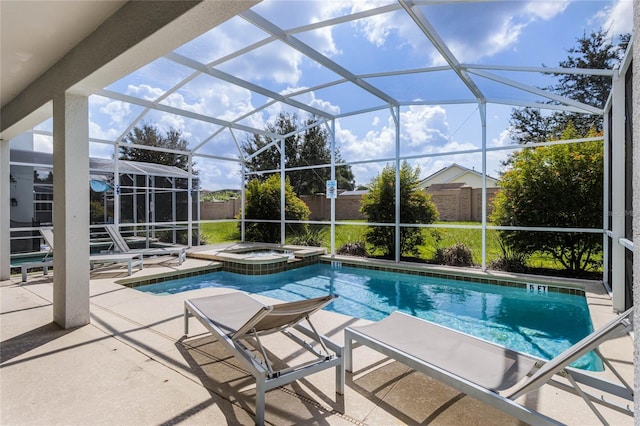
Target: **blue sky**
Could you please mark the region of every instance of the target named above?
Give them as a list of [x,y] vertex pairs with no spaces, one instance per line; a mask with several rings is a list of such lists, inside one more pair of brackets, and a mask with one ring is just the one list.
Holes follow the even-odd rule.
[[[598,1],[499,1],[474,4],[420,6],[421,10],[460,63],[531,66],[555,66],[567,56],[566,49],[574,46],[578,37],[602,27],[614,34],[629,32],[632,26],[632,0]],[[301,92],[292,98],[329,114],[342,114],[384,103],[380,99],[353,85],[337,85],[312,91],[306,89],[341,78],[282,42],[272,41],[241,56],[223,60],[227,56],[269,36],[239,16],[231,20],[177,49],[176,56],[210,65],[216,70],[260,86],[281,95]],[[445,61],[402,9],[372,17],[294,34],[296,38],[354,74],[367,74],[444,65]],[[231,121],[264,106],[261,110],[238,122],[243,125],[261,129],[282,111],[298,112],[278,102],[266,105],[268,97],[202,73],[192,78],[193,70],[171,58],[161,58],[105,88],[110,91],[176,108],[193,113]],[[162,130],[172,127],[181,131],[192,149],[200,146],[196,152],[216,157],[239,158],[236,143],[244,141],[251,134],[241,131],[220,130],[219,125],[163,111],[144,112],[144,107],[95,94],[90,99],[90,137],[96,140],[115,141],[133,124],[143,122],[155,125]],[[401,107],[400,155],[426,155],[479,148],[481,130],[477,104],[414,106]],[[394,157],[395,150],[395,123],[388,109],[336,120],[336,143],[345,162]],[[389,1],[265,1],[252,9],[282,29],[295,28],[344,15],[396,3]],[[470,92],[451,70],[387,77],[370,77],[366,80],[400,101],[471,99]],[[196,161],[203,189],[239,188],[241,184],[238,163],[200,157]],[[487,145],[492,146],[508,145],[508,122],[512,107],[490,103],[487,107]],[[454,162],[477,169],[481,167],[480,154],[454,154],[411,160],[412,164],[420,167],[424,177]],[[358,184],[367,184],[387,162],[383,160],[368,164],[352,165]],[[481,90],[497,98],[523,97],[513,89],[505,89],[488,80],[474,77]],[[553,82],[546,77],[530,74],[501,72],[503,77],[516,78],[535,86],[545,86]],[[487,173],[496,177],[507,152],[488,154]],[[91,143],[91,155],[111,158],[114,148],[107,144]],[[51,137],[36,134],[36,150],[51,151]],[[38,129],[50,130],[51,122],[44,122]],[[534,95],[525,95],[525,99],[536,100]]]

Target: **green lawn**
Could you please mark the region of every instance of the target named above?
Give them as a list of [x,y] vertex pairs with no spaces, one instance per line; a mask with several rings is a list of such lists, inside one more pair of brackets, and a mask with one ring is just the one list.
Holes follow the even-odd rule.
[[200,226],[200,231],[202,240],[202,244],[213,244],[240,241],[240,233],[238,227],[238,223],[234,222],[217,222],[213,223],[202,223]]
[[[458,243],[463,243],[472,250],[474,264],[481,265],[482,247],[482,233],[480,229],[449,228],[424,228],[423,232],[426,244],[419,248],[421,259],[428,260],[433,259],[438,248],[446,248]],[[338,225],[336,229],[336,249],[349,242],[364,241],[364,235],[367,227],[359,225]],[[529,257],[527,266],[534,268],[541,268],[561,270],[565,268],[549,255],[537,253]],[[498,232],[493,230],[486,230],[487,266],[495,259],[502,255],[499,243]],[[436,222],[442,226],[453,225],[480,225],[480,222]],[[329,242],[325,245],[329,248]]]
[[[425,238],[426,244],[419,248],[421,258],[427,260],[432,259],[435,255],[437,249],[451,246],[457,243],[463,243],[471,249],[474,261],[477,265],[481,263],[482,250],[482,234],[480,229],[458,229],[460,228],[438,229],[426,228],[422,231]],[[336,227],[336,249],[348,242],[364,241],[364,237],[367,227],[358,225],[340,225]],[[497,239],[497,235],[495,231],[487,231],[487,236],[486,240],[488,256],[489,261],[501,254]],[[436,224],[447,225],[479,225],[479,223],[473,222],[439,222]]]
[[[434,258],[437,248],[445,248],[458,243],[464,243],[472,250],[474,264],[481,264],[482,249],[480,229],[442,228],[438,229],[426,228],[422,230],[427,243],[419,248],[421,259],[430,260]],[[201,234],[204,239],[203,243],[210,244],[241,241],[237,223],[233,222],[217,222],[201,224]],[[364,237],[367,227],[362,225],[354,225],[336,225],[336,250],[345,244],[364,241]],[[561,265],[548,255],[537,254],[530,257],[527,265],[534,268],[563,269]],[[487,250],[487,265],[494,259],[500,256],[501,252],[498,240],[497,231],[487,230],[486,242]],[[437,222],[443,226],[452,225],[480,225],[476,222]],[[329,225],[320,226],[325,229],[325,247],[330,251],[330,244]],[[318,225],[310,225],[314,227],[321,227]]]

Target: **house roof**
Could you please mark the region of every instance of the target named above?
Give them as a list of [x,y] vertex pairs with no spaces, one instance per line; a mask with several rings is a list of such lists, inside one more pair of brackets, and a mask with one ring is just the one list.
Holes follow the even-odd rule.
[[[477,171],[474,169],[470,169],[466,167],[460,165],[456,163],[452,163],[451,165],[447,166],[428,176],[421,181],[421,185],[433,179],[449,170],[454,169],[458,169],[461,171],[446,182],[440,182],[442,183],[446,183],[459,177],[465,174],[470,173],[476,175],[481,178],[483,173]],[[498,179],[487,175],[487,179],[491,179],[497,183]]]

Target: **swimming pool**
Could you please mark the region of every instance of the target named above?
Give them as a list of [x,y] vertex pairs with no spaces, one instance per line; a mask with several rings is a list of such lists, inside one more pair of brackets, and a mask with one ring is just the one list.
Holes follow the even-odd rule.
[[10,262],[10,268],[19,268],[23,263],[36,262],[42,261],[46,258],[47,259],[52,260],[52,256],[47,254],[47,252],[36,252],[32,253],[18,255],[11,255]]
[[[136,290],[156,294],[171,294],[208,287],[223,287],[241,290],[287,301],[299,300],[331,293],[340,296],[325,309],[360,318],[377,321],[397,310],[453,328],[517,350],[547,359],[554,357],[593,330],[586,300],[583,296],[551,292],[545,294],[531,293],[521,288],[469,282],[349,267],[335,268],[328,264],[317,264],[274,274],[255,276],[237,274],[224,271],[135,287]],[[574,366],[591,370],[601,370],[602,366],[596,355],[590,354],[575,362]]]

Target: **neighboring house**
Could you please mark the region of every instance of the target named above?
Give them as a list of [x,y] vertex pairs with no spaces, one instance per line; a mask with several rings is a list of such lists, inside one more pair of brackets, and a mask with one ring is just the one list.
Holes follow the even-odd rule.
[[[447,221],[482,221],[482,173],[454,163],[444,168],[422,180],[419,186],[427,191],[431,196],[432,201],[436,204],[440,215],[440,220]],[[486,175],[487,217],[492,213],[493,209],[492,201],[499,188],[499,180]]]
[[[459,164],[454,163],[449,166],[442,169],[434,173],[421,181],[420,187],[427,190],[432,184],[437,184],[461,183],[474,188],[482,188],[482,173],[459,165]],[[486,184],[487,188],[494,188],[499,186],[499,180],[487,175],[486,178]]]

